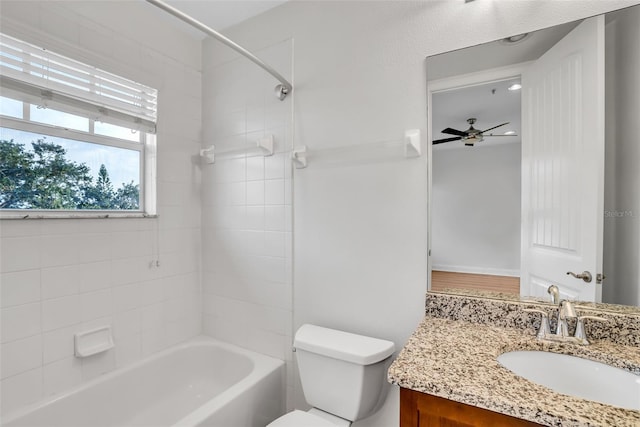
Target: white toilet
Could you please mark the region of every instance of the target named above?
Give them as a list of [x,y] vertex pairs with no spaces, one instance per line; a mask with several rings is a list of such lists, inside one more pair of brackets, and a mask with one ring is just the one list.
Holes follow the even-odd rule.
[[313,325],[305,324],[298,329],[294,341],[294,346],[305,399],[313,407],[307,412],[296,410],[285,415],[270,423],[267,427],[349,427],[352,422],[369,416],[377,409],[385,384],[386,362],[394,352],[394,342],[363,336]]

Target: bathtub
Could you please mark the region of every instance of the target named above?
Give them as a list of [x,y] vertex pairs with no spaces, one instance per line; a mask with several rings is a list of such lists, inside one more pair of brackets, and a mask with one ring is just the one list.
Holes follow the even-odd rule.
[[262,427],[283,414],[285,410],[284,395],[284,365],[282,361],[255,353],[206,337],[200,337],[165,350],[132,365],[97,378],[62,395],[57,395],[39,404],[2,419],[4,427],[25,426],[58,426],[62,427],[117,426],[169,426]]

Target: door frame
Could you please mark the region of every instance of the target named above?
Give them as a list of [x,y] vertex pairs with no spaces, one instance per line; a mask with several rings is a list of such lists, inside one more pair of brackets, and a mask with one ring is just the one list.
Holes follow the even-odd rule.
[[432,119],[432,94],[435,93],[483,84],[507,80],[520,77],[524,69],[534,61],[529,61],[477,72],[453,76],[429,81],[428,78],[428,66],[427,70],[427,170],[427,274],[427,290],[431,290],[432,262],[431,254],[432,246],[432,179],[433,181],[432,172],[432,142],[433,138]]

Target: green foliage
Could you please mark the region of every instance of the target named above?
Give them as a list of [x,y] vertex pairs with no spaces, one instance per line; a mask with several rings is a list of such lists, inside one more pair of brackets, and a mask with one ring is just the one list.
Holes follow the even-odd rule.
[[24,145],[13,141],[0,140],[0,209],[72,209],[130,210],[139,208],[139,186],[132,183],[124,184],[115,191],[105,165],[101,165],[95,184],[87,164],[70,161],[66,157],[66,150],[59,145],[48,142],[43,138],[31,143],[33,151],[27,151]]

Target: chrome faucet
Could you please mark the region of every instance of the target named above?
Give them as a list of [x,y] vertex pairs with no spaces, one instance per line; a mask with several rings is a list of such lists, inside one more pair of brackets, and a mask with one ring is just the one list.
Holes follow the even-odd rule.
[[568,323],[566,319],[573,319],[578,318],[576,314],[575,309],[570,301],[566,300],[561,300],[558,307],[558,312],[556,330],[556,335],[560,337],[569,337]]
[[559,304],[560,300],[560,295],[558,286],[554,285],[550,285],[547,290],[547,291],[551,296],[551,297],[553,304]]
[[577,317],[573,304],[568,300],[560,299],[560,294],[558,286],[554,285],[550,285],[546,291],[551,295],[552,302],[558,306],[558,311],[556,329],[555,334],[560,337],[568,337],[569,335],[567,319],[573,319]]
[[[608,319],[594,316],[577,316],[573,303],[565,299],[560,300],[559,295],[559,290],[556,285],[552,285],[548,288],[548,292],[552,297],[553,302],[558,305],[557,323],[555,333],[551,332],[549,317],[549,313],[540,309],[522,309],[527,312],[533,312],[541,314],[541,321],[537,336],[538,339],[549,341],[566,342],[585,345],[589,344],[585,333],[584,320],[587,319],[598,321],[608,322]],[[569,334],[568,319],[577,319],[576,330],[573,337]]]

